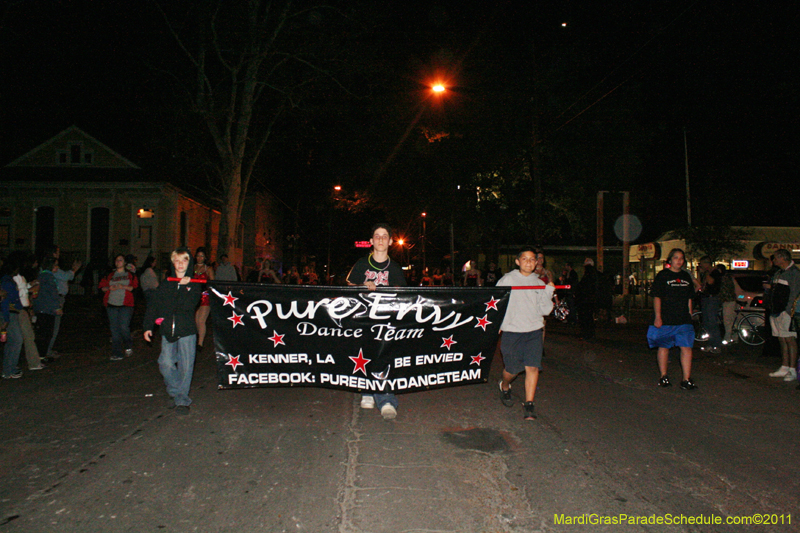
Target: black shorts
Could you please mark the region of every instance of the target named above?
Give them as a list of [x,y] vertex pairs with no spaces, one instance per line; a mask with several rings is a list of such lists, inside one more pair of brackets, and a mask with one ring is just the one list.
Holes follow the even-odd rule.
[[535,331],[520,333],[504,331],[501,338],[501,351],[503,358],[505,369],[509,374],[517,374],[525,370],[525,367],[536,367],[541,369],[541,365],[543,349],[543,328]]

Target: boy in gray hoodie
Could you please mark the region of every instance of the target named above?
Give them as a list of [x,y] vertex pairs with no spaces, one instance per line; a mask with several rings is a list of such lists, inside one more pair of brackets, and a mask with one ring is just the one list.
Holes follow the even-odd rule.
[[544,319],[553,309],[553,295],[556,288],[552,282],[545,284],[534,272],[537,265],[536,255],[533,248],[524,248],[518,255],[516,262],[519,268],[508,273],[501,278],[496,286],[527,287],[540,287],[532,289],[522,288],[511,291],[508,308],[501,326],[501,351],[504,363],[502,379],[499,384],[502,403],[507,407],[512,407],[514,402],[511,394],[511,383],[521,372],[525,371],[525,400],[523,404],[525,420],[535,420],[534,399],[542,360]]

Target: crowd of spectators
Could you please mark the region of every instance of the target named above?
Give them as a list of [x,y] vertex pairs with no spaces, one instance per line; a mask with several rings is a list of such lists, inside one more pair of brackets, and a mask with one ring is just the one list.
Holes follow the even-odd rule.
[[[113,264],[84,268],[80,260],[62,262],[60,249],[56,245],[38,255],[14,251],[0,261],[1,290],[0,331],[5,339],[3,378],[18,378],[22,373],[17,369],[21,356],[29,371],[41,370],[61,356],[53,347],[58,337],[62,318],[68,310],[66,297],[70,286],[91,289],[90,293],[102,295],[108,316],[112,342],[111,359],[118,360],[133,353],[130,325],[134,307],[142,311],[166,276],[167,265],[160,265],[155,257],[147,257],[140,267],[136,256],[116,254]],[[555,274],[549,267],[542,251],[537,249],[537,277],[558,286],[554,296],[554,303],[569,311],[561,317],[569,324],[581,325],[579,335],[587,340],[593,338],[595,322],[614,320],[613,296],[622,292],[622,273],[612,277],[596,269],[592,259],[586,258],[580,273],[570,262],[562,263]],[[319,275],[316,263],[277,267],[270,259],[262,258],[244,273],[223,254],[212,264],[209,252],[201,248],[196,251],[193,277],[214,280],[293,285],[323,285],[327,280]],[[481,265],[471,259],[455,273],[448,264],[422,270],[409,269],[404,271],[408,286],[449,286],[482,287],[494,286],[504,273],[493,260]],[[730,310],[735,304],[722,269],[720,298],[725,332],[717,342],[710,343],[706,350],[718,353],[721,346],[735,342]],[[207,297],[197,309],[198,349],[202,350],[208,315]],[[637,280],[634,272],[629,277],[630,295],[649,294],[651,281]],[[715,296],[710,289],[704,289],[706,308]],[[719,315],[714,308],[705,314],[710,322]],[[711,269],[706,260],[698,278]],[[334,276],[326,284],[341,285]],[[697,280],[710,288],[714,283]]]

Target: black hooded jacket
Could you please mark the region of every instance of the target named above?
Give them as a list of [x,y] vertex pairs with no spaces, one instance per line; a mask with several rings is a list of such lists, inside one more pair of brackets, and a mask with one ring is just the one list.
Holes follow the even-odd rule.
[[[197,333],[195,318],[195,311],[200,301],[202,293],[205,288],[203,284],[193,282],[181,286],[178,281],[170,281],[164,280],[157,288],[147,308],[143,323],[143,331],[153,331],[156,319],[163,318],[160,328],[161,335],[170,342],[175,342],[180,338],[192,335]],[[189,259],[186,275],[190,275],[194,270],[194,260],[188,249],[178,248],[177,253],[188,253]],[[168,277],[177,278],[174,267],[171,263]]]

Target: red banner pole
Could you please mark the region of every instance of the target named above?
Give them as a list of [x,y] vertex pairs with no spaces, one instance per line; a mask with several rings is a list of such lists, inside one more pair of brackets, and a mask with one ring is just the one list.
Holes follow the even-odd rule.
[[[512,289],[513,290],[538,289],[543,289],[546,287],[544,286],[513,286]],[[555,289],[571,289],[571,285],[554,285]]]

